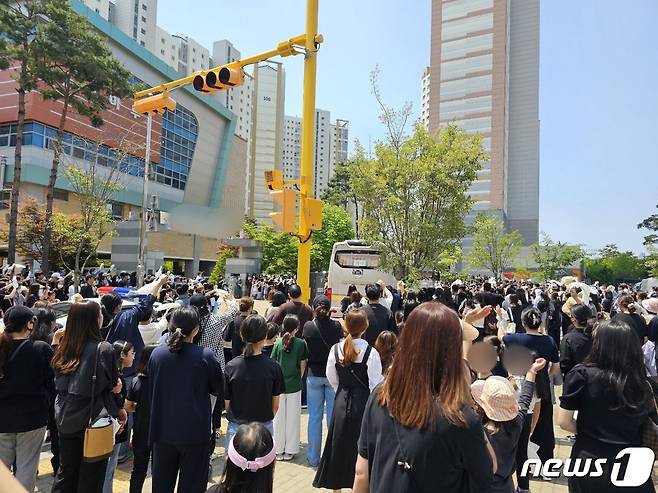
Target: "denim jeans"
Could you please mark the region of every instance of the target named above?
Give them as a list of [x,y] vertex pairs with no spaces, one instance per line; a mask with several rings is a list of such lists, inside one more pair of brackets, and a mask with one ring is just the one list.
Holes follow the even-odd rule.
[[[132,429],[133,421],[133,413],[129,412],[127,415],[127,421],[125,425],[126,433],[126,441],[120,444],[118,459],[121,460],[129,456],[130,450],[131,433]],[[129,389],[135,376],[134,374],[130,376],[124,377],[126,387],[125,392]]]
[[[230,443],[233,437],[236,433],[240,425],[239,423],[228,421],[226,437],[225,438],[225,454],[227,454]],[[272,421],[262,423],[274,436],[273,421]]]
[[114,445],[112,454],[108,460],[103,487],[103,493],[112,493],[113,489],[113,482],[114,474],[118,464],[120,449],[123,443],[119,443]]
[[328,429],[331,418],[335,397],[335,392],[325,377],[317,377],[308,375],[307,380],[308,431],[308,438],[307,459],[311,466],[315,467],[319,464],[322,445],[322,420],[323,412],[326,408],[326,423]]
[[[41,447],[44,440],[46,427],[45,426],[27,432],[11,433],[0,433],[0,460],[8,469],[15,463],[15,475],[18,482],[30,493],[34,491]],[[5,491],[1,486],[0,491]]]

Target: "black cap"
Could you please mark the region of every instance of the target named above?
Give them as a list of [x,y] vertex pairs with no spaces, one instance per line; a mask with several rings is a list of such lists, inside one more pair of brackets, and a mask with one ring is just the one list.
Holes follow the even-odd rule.
[[315,308],[319,306],[323,306],[328,309],[330,309],[331,305],[330,301],[327,296],[323,295],[319,295],[314,299],[313,303],[313,307]]
[[20,332],[27,324],[29,322],[34,319],[35,315],[31,309],[22,305],[17,305],[8,309],[5,314],[3,319],[5,327],[5,331],[9,333],[16,332]]

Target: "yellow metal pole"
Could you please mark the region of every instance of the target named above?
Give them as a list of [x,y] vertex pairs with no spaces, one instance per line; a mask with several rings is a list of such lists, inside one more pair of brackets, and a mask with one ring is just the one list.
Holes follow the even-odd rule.
[[308,302],[310,298],[310,264],[311,242],[311,230],[307,222],[304,208],[305,198],[313,198],[313,159],[315,139],[315,103],[316,81],[317,57],[316,38],[318,34],[318,0],[307,0],[305,53],[302,123],[302,130],[300,182],[299,231],[300,242],[298,250],[297,283],[301,287],[303,300]]

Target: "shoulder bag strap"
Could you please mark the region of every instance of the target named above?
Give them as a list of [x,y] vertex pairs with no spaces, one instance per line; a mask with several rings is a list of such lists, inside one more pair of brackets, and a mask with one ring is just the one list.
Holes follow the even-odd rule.
[[100,349],[102,341],[98,343],[96,349],[95,354],[93,371],[91,381],[91,393],[90,408],[89,427],[92,423],[94,418],[94,406],[95,392],[97,376],[97,371],[100,353]]
[[319,325],[317,322],[317,319],[313,321],[313,323],[322,341],[326,348],[330,350],[330,347],[323,336]]
[[389,414],[394,428],[396,439],[398,444],[399,454],[396,458],[396,465],[400,467],[404,472],[408,473],[410,480],[414,487],[414,490],[419,492],[423,491],[419,484],[417,483],[413,473],[413,465],[408,462],[408,457],[402,445],[401,436],[399,430],[399,425],[395,419]]
[[14,351],[11,356],[8,360],[7,362],[11,362],[17,355],[19,352],[28,341],[28,339],[24,340],[23,340]]

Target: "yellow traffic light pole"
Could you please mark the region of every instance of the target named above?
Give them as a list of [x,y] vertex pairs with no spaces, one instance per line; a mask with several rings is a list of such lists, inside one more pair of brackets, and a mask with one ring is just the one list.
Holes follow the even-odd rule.
[[[307,0],[306,21],[306,33],[279,43],[275,49],[203,71],[196,72],[186,77],[134,93],[133,111],[150,116],[167,110],[173,111],[177,105],[168,92],[192,83],[198,91],[207,92],[230,88],[241,83],[241,72],[245,66],[261,62],[276,56],[286,57],[303,53],[305,57],[304,70],[301,158],[299,186],[300,191],[298,233],[299,242],[298,251],[297,282],[302,290],[302,297],[307,302],[310,297],[310,260],[312,231],[321,227],[321,202],[313,198],[313,162],[315,131],[315,105],[317,58],[318,47],[324,40],[318,32],[318,0]],[[225,76],[222,82],[222,71]]]
[[313,198],[313,158],[315,135],[315,110],[317,59],[318,41],[318,0],[307,0],[306,27],[303,99],[302,122],[300,181],[299,236],[297,275],[297,283],[301,287],[303,300],[308,301],[310,297],[310,281],[311,239],[312,233],[309,222],[309,211],[306,210],[307,198]]

